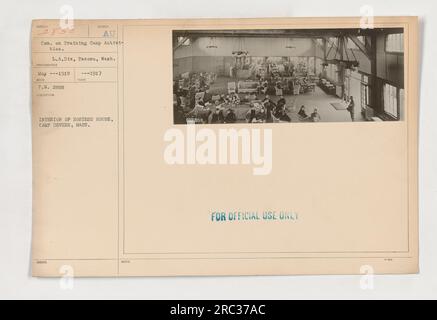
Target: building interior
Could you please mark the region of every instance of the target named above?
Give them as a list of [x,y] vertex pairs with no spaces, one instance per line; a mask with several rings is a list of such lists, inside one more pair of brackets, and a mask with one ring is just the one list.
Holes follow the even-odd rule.
[[174,124],[199,123],[257,123],[389,121],[402,120],[404,115],[404,44],[403,29],[388,28],[382,29],[298,29],[278,30],[274,29],[252,30],[186,30],[173,32],[173,80]]

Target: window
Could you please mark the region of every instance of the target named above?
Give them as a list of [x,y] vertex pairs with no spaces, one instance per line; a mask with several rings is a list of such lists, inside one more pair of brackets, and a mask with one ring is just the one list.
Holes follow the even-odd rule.
[[396,118],[398,118],[398,89],[392,85],[386,84],[384,86],[384,110],[387,114],[392,116]]
[[370,94],[369,77],[365,75],[362,75],[361,90],[361,103],[362,109],[364,109],[368,107],[370,107]]
[[335,82],[339,82],[339,71],[340,73],[338,65],[335,65],[334,68],[334,80]]
[[188,46],[192,43],[191,42],[190,38],[181,36],[180,35],[177,39],[178,45],[183,46]]
[[368,84],[361,83],[361,105],[362,109],[364,109],[370,106],[370,92]]
[[386,51],[388,52],[403,53],[404,51],[404,35],[402,34],[390,34],[386,36]]
[[399,96],[399,106],[400,114],[398,118],[403,119],[404,115],[404,111],[405,95],[404,89],[400,89]]

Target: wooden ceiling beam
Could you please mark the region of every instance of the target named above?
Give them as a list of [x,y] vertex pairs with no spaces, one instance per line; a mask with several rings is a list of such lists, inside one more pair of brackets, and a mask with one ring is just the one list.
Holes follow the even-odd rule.
[[372,58],[371,51],[370,49],[372,48],[368,48],[363,42],[359,40],[357,36],[354,36],[352,35],[347,37],[352,40],[352,41],[367,58],[371,60]]

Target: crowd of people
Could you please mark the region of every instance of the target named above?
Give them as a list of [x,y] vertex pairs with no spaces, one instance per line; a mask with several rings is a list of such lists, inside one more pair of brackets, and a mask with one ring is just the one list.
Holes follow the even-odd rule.
[[316,108],[313,109],[313,112],[308,115],[307,112],[306,107],[302,105],[299,110],[298,112],[299,120],[302,121],[319,122],[321,119],[319,112],[318,114],[318,109]]
[[287,113],[286,101],[284,97],[280,96],[278,101],[276,103],[270,99],[270,95],[266,95],[264,99],[259,102],[255,102],[251,103],[251,108],[247,111],[246,116],[246,121],[249,123],[256,123],[262,122],[269,123],[282,121],[283,122],[291,122],[291,119]]
[[196,95],[200,94],[207,96],[203,99],[207,99],[209,95],[210,97],[209,90],[211,85],[216,81],[217,75],[214,73],[203,72],[199,73],[193,73],[193,72],[177,76],[173,82],[173,89],[174,99],[178,106],[182,106],[187,109],[191,109],[195,107]]
[[237,122],[237,117],[234,110],[239,102],[237,97],[228,95],[221,95],[220,98],[214,101],[201,99],[196,102],[194,108],[182,116],[183,118],[179,120],[185,123],[189,122],[202,123],[233,123]]
[[[278,78],[277,74],[268,79],[261,77],[257,77],[258,86],[255,91],[249,95],[242,96],[235,92],[226,94],[214,95],[210,93],[210,87],[216,79],[216,75],[212,73],[203,72],[201,73],[190,73],[179,77],[175,79],[173,84],[174,102],[174,124],[185,124],[189,122],[198,123],[234,123],[240,121],[245,121],[249,123],[254,123],[291,122],[283,92],[291,88],[284,89],[283,85],[284,79]],[[299,121],[319,121],[320,117],[316,108],[310,115],[306,115],[306,110],[299,110]],[[243,104],[249,104],[249,109],[245,115],[237,112],[237,108]],[[296,85],[295,79],[288,79],[291,81],[288,85],[292,87]],[[277,102],[273,101],[270,97],[271,91],[277,98]],[[264,97],[261,101],[259,96]]]
[[274,63],[268,63],[262,68],[254,72],[254,77],[259,83],[259,93],[276,95],[279,96],[283,94],[298,94],[315,90],[315,80],[318,78],[309,74],[307,66],[296,66],[292,63],[284,63],[278,65]]
[[[175,112],[174,117],[176,125],[190,122],[197,123],[234,123],[238,121],[237,115],[235,111],[240,105],[240,98],[237,93],[227,94],[222,94],[214,99],[206,94],[195,101],[195,105],[191,110],[187,111],[175,105]],[[256,94],[249,104],[249,109],[245,116],[245,121],[249,123],[253,123],[291,122],[291,118],[287,113],[286,99],[282,95],[275,103],[268,94],[262,100],[258,100]]]

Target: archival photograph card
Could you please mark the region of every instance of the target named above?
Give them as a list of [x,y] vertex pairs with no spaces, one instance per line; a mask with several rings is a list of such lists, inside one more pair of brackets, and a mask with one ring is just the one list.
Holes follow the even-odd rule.
[[370,21],[352,18],[209,19],[189,20],[33,20],[31,32],[32,52],[33,225],[32,275],[39,277],[59,277],[67,273],[78,277],[361,274],[406,274],[418,272],[417,132],[418,128],[418,17],[375,17]]

